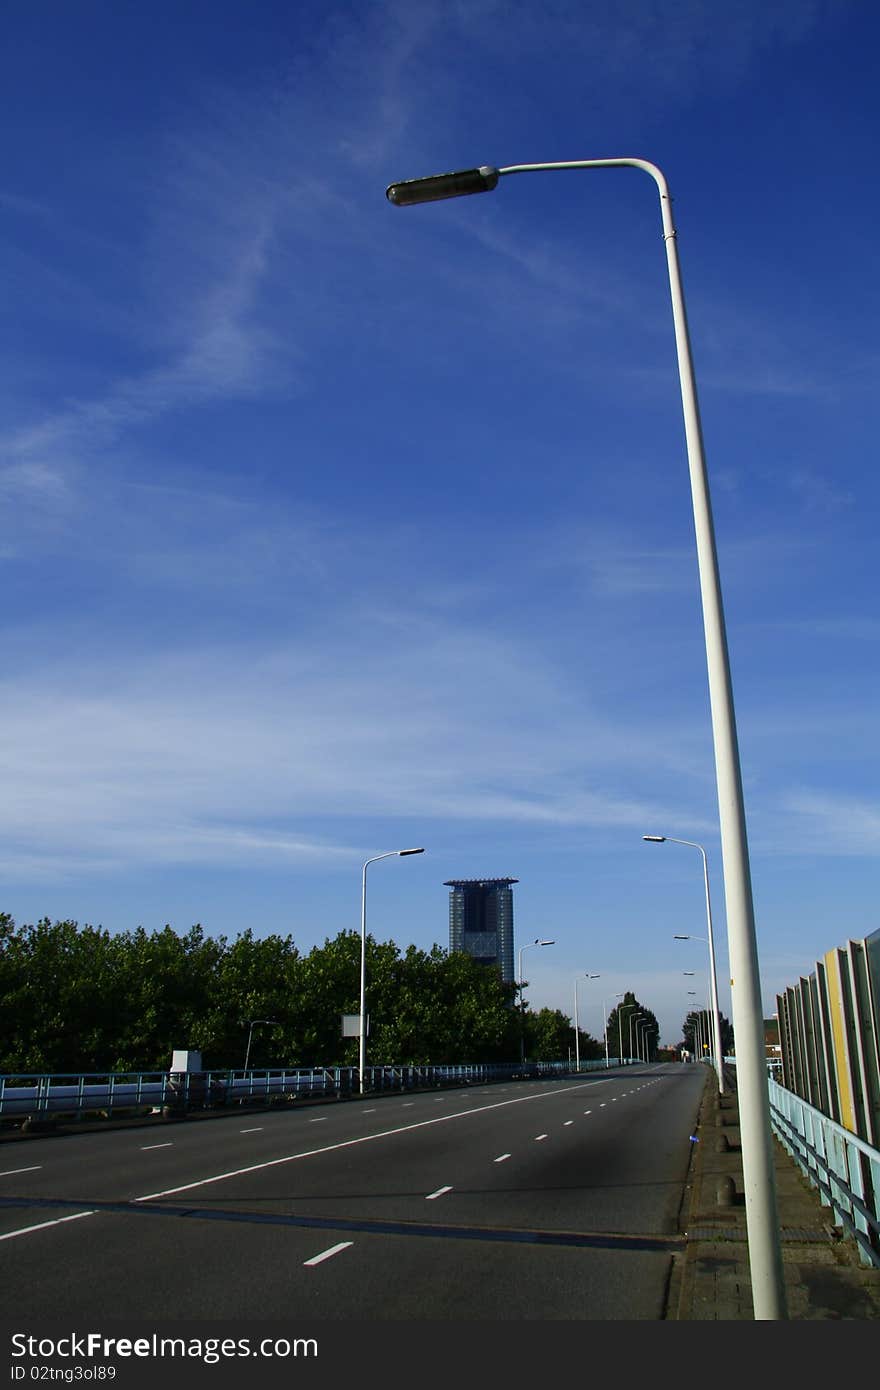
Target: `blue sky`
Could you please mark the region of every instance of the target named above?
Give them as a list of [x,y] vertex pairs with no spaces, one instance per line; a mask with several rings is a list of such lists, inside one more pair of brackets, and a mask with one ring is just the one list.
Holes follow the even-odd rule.
[[369,869],[368,930],[401,945],[448,945],[447,878],[515,876],[516,946],[545,935],[557,945],[524,955],[530,1004],[572,1011],[575,976],[600,974],[578,991],[580,1024],[596,1035],[617,994],[633,988],[674,1042],[693,996],[708,999],[706,944],[671,938],[707,934],[700,858],[693,849],[641,842],[656,833],[704,844],[709,858],[721,1009],[731,1017],[715,774],[692,511],[658,201],[653,182],[633,169],[506,178],[493,194],[401,210],[384,199],[389,182],[461,167],[633,156],[659,164],[671,185],[702,414],[736,705],[765,1012],[826,950],[877,929],[878,776],[876,131],[877,9],[847,0],[746,0],[739,4],[374,0],[368,3],[38,3],[7,11],[1,62],[5,109],[0,211],[4,280],[0,437],[2,603],[0,905],[20,922],[61,916],[108,927],[292,934],[302,950],[360,924],[361,863],[388,850],[423,844],[427,853]]

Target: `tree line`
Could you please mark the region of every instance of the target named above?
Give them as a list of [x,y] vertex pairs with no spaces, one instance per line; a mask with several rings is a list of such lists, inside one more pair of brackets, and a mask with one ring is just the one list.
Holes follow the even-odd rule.
[[[168,1070],[174,1048],[200,1050],[205,1070],[241,1068],[247,1055],[252,1068],[358,1064],[358,1038],[342,1037],[342,1015],[359,1013],[360,933],[347,930],[302,954],[291,936],[271,935],[257,939],[250,928],[230,939],[206,935],[199,923],[180,935],[169,926],[148,932],[142,927],[121,933],[69,920],[17,926],[9,914],[0,915],[0,1074]],[[520,1008],[517,985],[502,982],[499,971],[436,945],[427,951],[366,938],[367,1015],[370,1021],[368,1060],[372,1064],[516,1062],[523,1051],[532,1060],[559,1061],[575,1054],[572,1020],[559,1010]],[[604,1045],[580,1029],[579,1048],[581,1060],[604,1056]]]

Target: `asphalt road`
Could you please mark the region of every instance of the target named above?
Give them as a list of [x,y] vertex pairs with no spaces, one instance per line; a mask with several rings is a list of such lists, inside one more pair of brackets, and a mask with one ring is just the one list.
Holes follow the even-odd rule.
[[679,1219],[703,1079],[702,1068],[669,1064],[526,1082],[231,1114],[108,1131],[5,1142],[0,1149],[0,1277],[20,1316],[31,1320],[150,1319],[503,1320],[661,1320],[673,1258],[679,1249]]

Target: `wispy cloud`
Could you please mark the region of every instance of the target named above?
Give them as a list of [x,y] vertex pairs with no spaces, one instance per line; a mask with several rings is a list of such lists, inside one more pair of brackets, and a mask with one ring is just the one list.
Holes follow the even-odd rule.
[[880,802],[848,795],[803,790],[790,792],[782,798],[782,809],[792,818],[793,832],[790,843],[792,852],[837,855],[875,855],[880,849]]

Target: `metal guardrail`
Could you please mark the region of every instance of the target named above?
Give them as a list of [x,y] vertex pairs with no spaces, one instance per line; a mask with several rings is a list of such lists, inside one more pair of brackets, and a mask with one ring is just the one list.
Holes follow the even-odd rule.
[[[77,1120],[92,1116],[158,1111],[176,1116],[195,1109],[218,1108],[249,1102],[288,1103],[312,1097],[343,1097],[360,1093],[360,1076],[358,1067],[320,1067],[256,1071],[231,1070],[198,1072],[98,1073],[0,1075],[0,1121],[40,1123],[67,1116]],[[564,1063],[532,1063],[518,1064],[404,1065],[366,1067],[364,1089],[370,1093],[477,1084],[518,1077],[538,1077],[570,1074],[576,1069]],[[604,1059],[580,1062],[580,1072],[606,1068]]]
[[865,1141],[810,1105],[799,1096],[780,1085],[770,1076],[768,1081],[772,1129],[813,1185],[818,1188],[823,1204],[832,1208],[835,1224],[841,1225],[857,1244],[861,1263],[880,1269],[880,1152]]

